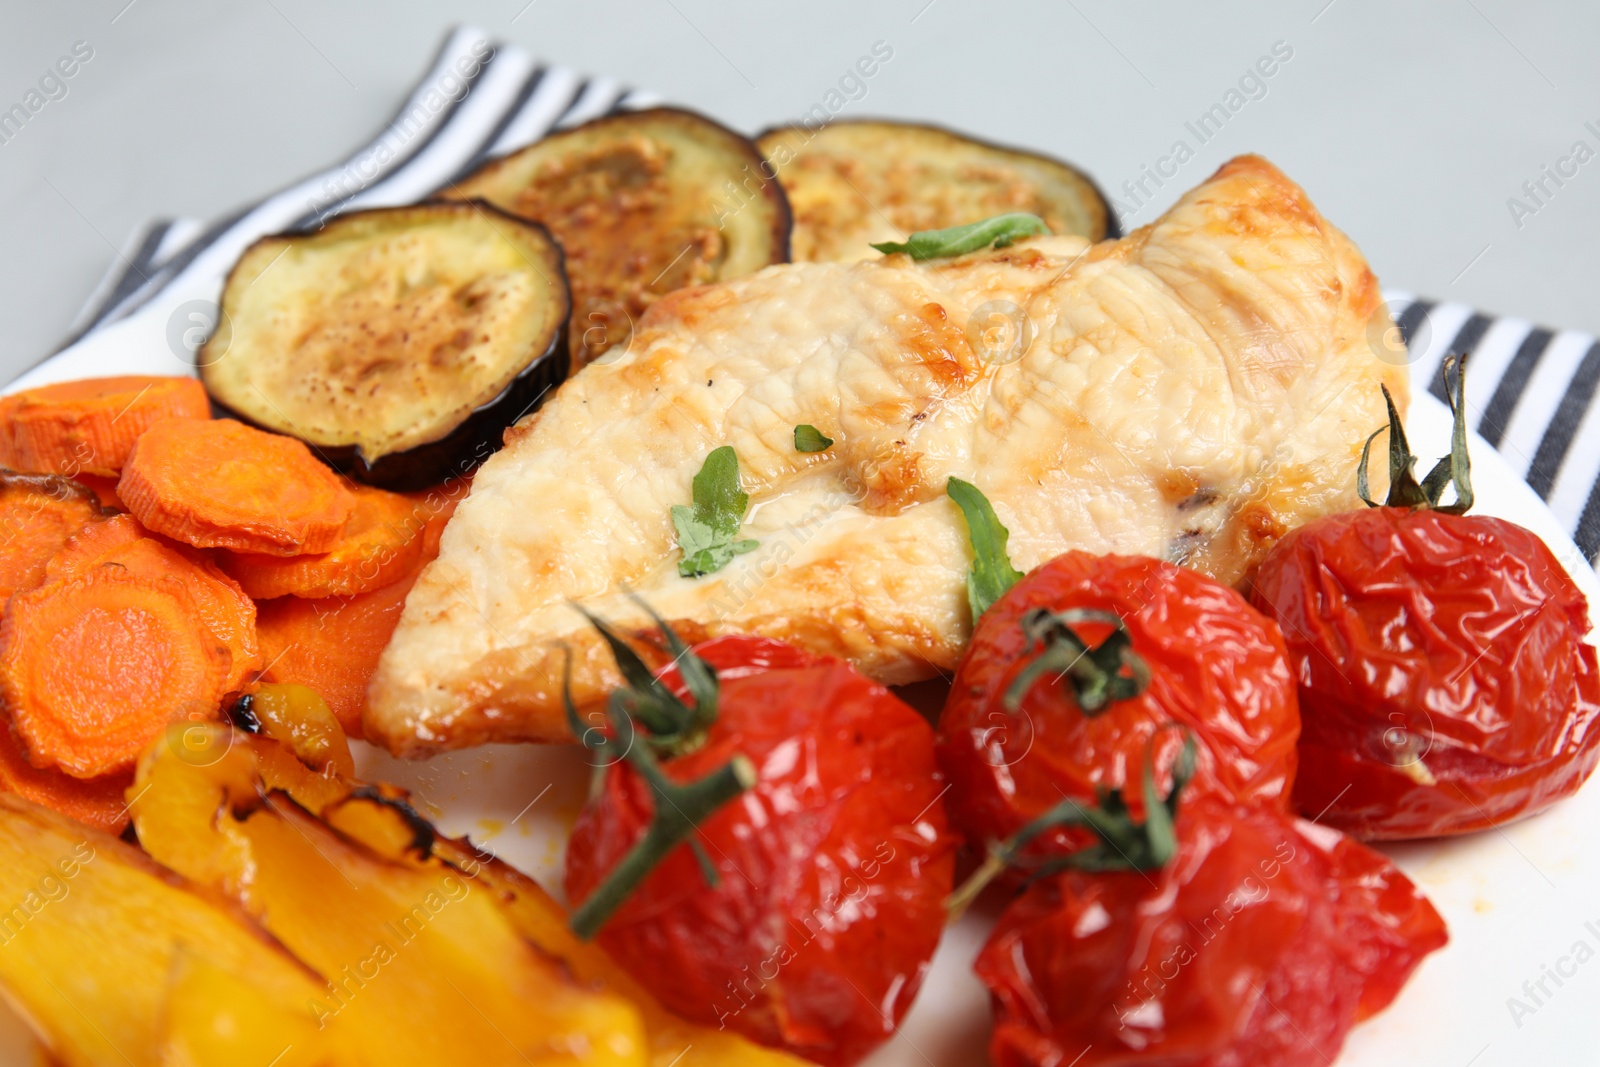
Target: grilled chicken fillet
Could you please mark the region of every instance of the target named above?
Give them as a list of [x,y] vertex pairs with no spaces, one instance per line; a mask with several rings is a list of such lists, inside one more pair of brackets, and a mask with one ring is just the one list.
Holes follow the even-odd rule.
[[[1256,156],[1231,161],[1153,224],[1114,242],[1045,236],[955,259],[917,263],[900,254],[854,264],[793,264],[664,297],[642,320],[631,347],[573,377],[486,462],[443,536],[441,553],[417,581],[371,685],[364,725],[368,737],[405,756],[492,741],[569,739],[560,696],[567,651],[577,703],[592,707],[619,679],[572,600],[624,627],[645,627],[631,589],[691,639],[732,631],[765,634],[850,660],[870,676],[897,684],[952,670],[971,628],[963,581],[971,559],[964,520],[944,491],[951,475],[978,485],[1009,530],[1013,563],[1025,571],[1070,548],[1161,556],[1237,584],[1284,532],[1318,515],[1359,506],[1353,483],[1362,440],[1385,421],[1380,382],[1405,402],[1407,378],[1368,341],[1392,326],[1364,258],[1282,173]],[[710,576],[683,579],[669,508],[691,501],[691,480],[713,448],[733,445],[752,506],[739,535],[761,543]],[[796,452],[793,428],[808,422],[836,442],[823,453]]]

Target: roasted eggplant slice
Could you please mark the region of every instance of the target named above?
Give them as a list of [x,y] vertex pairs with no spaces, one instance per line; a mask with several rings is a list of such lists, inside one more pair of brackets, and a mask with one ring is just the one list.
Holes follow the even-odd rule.
[[265,237],[247,250],[231,272],[223,293],[221,326],[199,354],[200,374],[213,400],[228,412],[262,428],[299,437],[330,464],[366,482],[398,490],[418,489],[469,472],[500,446],[503,432],[565,374],[565,330],[571,306],[559,247],[543,227],[477,202],[431,202],[411,207],[361,211],[338,217],[316,232]]
[[804,126],[776,127],[759,135],[758,144],[788,195],[794,216],[793,255],[794,261],[850,261],[877,256],[870,242],[901,241],[910,233],[965,224],[1009,212],[1027,212],[1043,218],[1054,234],[1077,234],[1095,241],[1120,235],[1116,217],[1094,182],[1072,166],[1050,157],[982,142],[935,126],[871,120],[837,122],[814,131]]
[[684,286],[731,279],[789,259],[790,213],[784,194],[752,141],[693,111],[661,108],[607,116],[554,135],[491,163],[443,192],[442,196],[481,198],[512,213],[545,224],[563,246],[574,300],[571,340],[574,370],[628,341],[639,316],[661,295]]

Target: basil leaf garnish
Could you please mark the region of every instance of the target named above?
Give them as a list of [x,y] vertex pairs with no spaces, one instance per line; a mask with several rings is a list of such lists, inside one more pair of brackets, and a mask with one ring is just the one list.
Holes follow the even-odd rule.
[[974,560],[968,574],[967,587],[973,623],[1013,585],[1024,576],[1012,566],[1007,550],[1008,531],[999,521],[989,501],[973,484],[952,476],[947,483],[947,493],[960,508],[967,524]]
[[698,577],[718,571],[735,556],[755,550],[758,540],[734,538],[748,508],[748,495],[740,490],[737,456],[732,446],[721,446],[710,453],[692,483],[693,506],[673,505],[670,512],[683,558],[677,567],[682,577]]
[[812,453],[824,451],[834,443],[832,439],[822,434],[815,426],[808,424],[801,424],[794,427],[794,446],[797,451],[803,453]]
[[903,243],[892,242],[874,243],[872,247],[886,254],[905,252],[918,261],[966,254],[990,246],[1004,248],[1023,237],[1050,233],[1048,226],[1037,216],[1026,213],[1007,213],[962,226],[914,233]]

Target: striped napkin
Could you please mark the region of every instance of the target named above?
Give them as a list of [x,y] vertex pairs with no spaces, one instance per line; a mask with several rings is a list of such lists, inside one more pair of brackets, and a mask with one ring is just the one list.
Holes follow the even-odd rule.
[[[487,160],[553,131],[619,110],[659,104],[660,98],[605,78],[584,78],[569,69],[545,64],[471,26],[450,32],[432,63],[386,127],[344,161],[208,226],[192,220],[158,220],[137,232],[77,317],[69,345],[133,313],[163,293],[219,284],[235,260],[255,239],[267,234],[312,226],[343,209],[410,204],[461,178]],[[1600,343],[1592,335],[1536,327],[1525,320],[1487,315],[1461,304],[1440,303],[1406,293],[1384,293],[1405,340],[1415,380],[1443,400],[1442,362],[1448,353],[1471,354],[1466,403],[1477,430],[1545,500],[1592,564],[1600,557],[1600,404],[1593,403],[1600,378]]]
[[427,70],[379,134],[340,163],[207,226],[188,220],[157,220],[134,235],[76,319],[67,346],[127,316],[165,292],[184,289],[214,278],[217,288],[237,257],[261,235],[312,227],[342,210],[410,204],[460,180],[488,159],[536,140],[553,129],[575,125],[621,109],[656,105],[661,99],[606,78],[584,78],[564,67],[541,64],[522,49],[501,43],[475,27],[460,27],[448,35]]
[[1600,404],[1593,403],[1600,376],[1600,343],[1594,336],[1574,331],[1554,331],[1514,317],[1494,317],[1459,303],[1442,303],[1404,293],[1384,293],[1407,347],[1414,383],[1427,382],[1430,393],[1442,401],[1446,396],[1442,365],[1447,353],[1467,354],[1466,399],[1469,423],[1543,499],[1591,564],[1600,565]]

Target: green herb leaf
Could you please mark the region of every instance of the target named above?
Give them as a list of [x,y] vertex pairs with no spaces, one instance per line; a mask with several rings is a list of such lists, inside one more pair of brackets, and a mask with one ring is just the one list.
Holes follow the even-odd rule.
[[875,243],[871,246],[885,254],[905,252],[918,261],[966,254],[990,246],[1004,248],[1026,236],[1052,233],[1039,216],[1026,213],[1007,213],[962,226],[914,233],[903,243],[889,242]]
[[1007,551],[1008,531],[999,521],[987,498],[972,484],[952,476],[947,483],[947,494],[960,508],[967,524],[974,560],[968,574],[967,587],[973,623],[1013,585],[1024,576],[1011,565]]
[[682,577],[697,577],[712,573],[724,566],[735,556],[755,550],[759,541],[734,538],[748,508],[748,496],[740,488],[737,456],[732,446],[721,446],[710,453],[692,483],[693,506],[674,505],[670,512],[683,558],[678,569]]
[[815,426],[808,424],[799,424],[794,429],[794,446],[797,451],[803,453],[812,453],[824,451],[833,445],[833,440],[822,434]]

